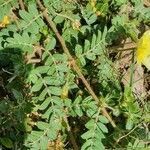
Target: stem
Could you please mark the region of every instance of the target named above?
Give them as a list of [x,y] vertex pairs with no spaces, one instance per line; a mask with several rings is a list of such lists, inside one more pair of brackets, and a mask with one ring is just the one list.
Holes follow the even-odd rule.
[[92,89],[90,85],[85,78],[82,73],[80,69],[76,63],[76,62],[72,56],[71,55],[66,45],[64,40],[60,34],[59,33],[56,27],[56,26],[52,20],[50,16],[48,16],[46,9],[44,7],[40,1],[41,0],[36,0],[37,3],[41,11],[43,11],[43,16],[46,20],[48,24],[48,25],[53,31],[56,35],[56,36],[62,47],[64,52],[72,62],[72,65],[74,70],[78,75],[80,79],[81,77],[81,79],[83,83],[86,87],[89,93],[98,104],[100,103],[101,111],[103,115],[107,118],[112,125],[113,127],[117,127],[116,126],[110,115],[109,115],[107,111],[102,105],[102,101],[100,101],[100,100],[96,95]]
[[136,47],[136,43],[131,42],[129,43],[120,44],[117,46],[108,47],[109,51],[113,52],[126,51],[131,51],[129,50],[133,51],[133,49],[136,49],[137,45]]
[[130,86],[131,88],[133,84],[133,80],[134,70],[134,62],[135,64],[134,59],[134,50],[132,53],[132,62],[130,70],[131,70],[130,79]]
[[25,6],[23,0],[19,0],[19,4],[22,10],[25,10]]
[[138,124],[138,125],[134,127],[131,131],[124,135],[119,138],[116,142],[117,143],[121,142],[119,141],[121,140],[129,135],[137,128],[142,124]]
[[74,136],[71,130],[71,127],[69,125],[68,118],[66,117],[64,117],[65,122],[66,122],[68,134],[69,134],[70,140],[74,148],[74,150],[79,150],[79,148],[77,144]]

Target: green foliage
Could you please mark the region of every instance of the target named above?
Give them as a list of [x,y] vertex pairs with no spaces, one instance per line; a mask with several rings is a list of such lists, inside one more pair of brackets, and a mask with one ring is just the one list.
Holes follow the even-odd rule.
[[85,125],[85,127],[89,130],[83,134],[82,135],[81,137],[86,140],[86,141],[81,148],[83,150],[88,149],[86,150],[90,149],[94,149],[96,150],[101,149],[105,149],[104,145],[102,143],[102,139],[104,139],[105,138],[104,133],[108,133],[108,129],[107,128],[104,124],[104,123],[108,123],[106,118],[102,116],[101,116],[98,114],[99,112],[96,114],[94,114],[95,118],[93,116],[93,119],[89,120]]
[[[72,63],[67,54],[63,52],[63,48],[52,29],[48,27],[48,22],[44,19],[43,14],[39,9],[35,0],[24,0],[25,10],[23,10],[17,0],[0,0],[0,7],[1,12],[0,17],[0,89],[2,92],[0,94],[0,148],[5,149],[29,149],[33,150],[62,149],[74,149],[75,140],[79,148],[83,150],[124,149],[137,149],[141,148],[145,149],[149,148],[148,142],[150,133],[148,128],[149,118],[149,108],[146,99],[138,98],[147,105],[142,107],[140,102],[134,94],[131,87],[122,84],[119,69],[115,66],[117,53],[112,57],[110,53],[111,47],[119,44],[128,38],[134,42],[138,40],[139,33],[144,31],[140,27],[149,28],[150,16],[149,8],[146,8],[140,0],[133,0],[129,1],[125,0],[106,0],[98,1],[92,0],[86,1],[72,0],[43,0],[43,3],[61,35],[67,46],[71,55],[74,58],[82,73],[84,75],[102,104],[108,111],[117,125],[117,129],[112,129],[111,125],[105,116],[101,112],[101,108],[88,92],[78,76],[73,70]],[[10,19],[8,24],[4,24],[3,20],[6,15]]]

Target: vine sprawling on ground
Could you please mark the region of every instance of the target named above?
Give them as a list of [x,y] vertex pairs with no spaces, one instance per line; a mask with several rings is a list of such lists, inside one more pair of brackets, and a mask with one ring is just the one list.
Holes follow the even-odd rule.
[[140,70],[140,76],[142,73],[142,79],[137,79],[137,73],[139,70],[134,59],[136,47],[136,43],[143,32],[150,28],[150,2],[147,0],[51,0],[1,0],[0,5],[0,95],[0,149],[24,150],[28,149],[35,150],[67,150],[71,149],[92,150],[115,149],[140,150],[146,150],[150,149],[150,137],[149,126],[150,118],[149,113],[150,107],[148,99],[150,98],[148,81],[144,80],[148,74],[147,70]]

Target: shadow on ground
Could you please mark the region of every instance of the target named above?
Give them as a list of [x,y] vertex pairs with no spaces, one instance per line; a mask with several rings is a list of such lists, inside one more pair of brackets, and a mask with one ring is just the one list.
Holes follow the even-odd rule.
[[29,92],[26,84],[26,80],[30,71],[31,66],[30,65],[26,65],[22,54],[20,49],[16,48],[9,48],[5,49],[1,49],[0,52],[0,149],[24,149],[23,144],[27,131],[26,128],[26,115],[31,112],[32,108],[31,100],[30,99],[28,95]]

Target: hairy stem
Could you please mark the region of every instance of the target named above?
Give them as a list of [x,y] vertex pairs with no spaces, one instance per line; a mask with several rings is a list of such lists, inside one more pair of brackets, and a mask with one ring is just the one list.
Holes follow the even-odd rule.
[[89,93],[98,104],[100,104],[101,109],[101,113],[102,112],[104,116],[106,116],[109,121],[112,125],[113,127],[117,127],[116,126],[110,115],[108,113],[106,109],[102,106],[102,102],[100,100],[96,95],[92,89],[90,85],[85,78],[82,73],[80,69],[76,63],[75,59],[72,57],[66,45],[64,40],[60,34],[59,33],[56,27],[56,26],[52,20],[50,16],[48,16],[48,14],[45,7],[44,7],[40,1],[41,0],[36,0],[37,3],[40,9],[43,13],[43,16],[47,22],[49,27],[52,29],[61,45],[64,51],[64,52],[72,62],[72,65],[74,70],[78,75],[80,79],[81,77],[81,79],[83,83],[87,89]]

